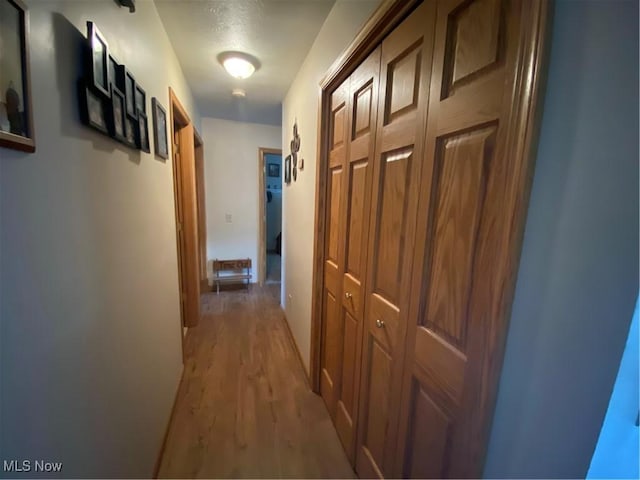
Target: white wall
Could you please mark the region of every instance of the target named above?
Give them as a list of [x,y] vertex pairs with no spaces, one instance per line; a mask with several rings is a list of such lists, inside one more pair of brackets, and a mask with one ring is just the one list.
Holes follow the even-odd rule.
[[3,459],[41,459],[64,462],[62,477],[150,477],[158,454],[181,372],[180,322],[172,170],[171,162],[158,161],[152,155],[131,150],[79,124],[75,84],[80,74],[80,49],[86,35],[86,20],[96,21],[120,62],[125,63],[146,90],[149,113],[151,97],[156,96],[168,106],[168,87],[172,85],[197,125],[200,117],[153,3],[139,0],[135,15],[111,1],[27,0],[31,14],[31,66],[37,152],[33,155],[0,148],[0,363],[1,407],[0,450]]
[[297,118],[301,144],[299,157],[305,160],[304,170],[298,172],[297,181],[283,187],[283,266],[282,303],[292,332],[308,372],[309,368],[314,231],[318,108],[319,83],[331,65],[349,45],[379,3],[379,0],[338,0],[329,14],[305,60],[295,78],[283,102],[283,155],[287,156],[293,135],[293,125]]
[[[217,259],[252,258],[252,282],[257,282],[259,230],[258,208],[259,204],[259,166],[258,151],[260,147],[281,149],[282,132],[280,127],[249,123],[244,123],[211,118],[202,118],[202,136],[204,141],[208,271],[210,277],[210,260]],[[231,215],[231,224],[226,221],[227,214]]]
[[556,2],[548,81],[536,166],[504,364],[485,470],[485,477],[585,478],[607,407],[629,329],[638,290],[638,10],[637,1],[617,2],[560,0]]

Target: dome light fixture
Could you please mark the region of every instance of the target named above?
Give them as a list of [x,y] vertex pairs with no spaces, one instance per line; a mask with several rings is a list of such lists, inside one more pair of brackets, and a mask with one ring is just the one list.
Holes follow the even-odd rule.
[[232,77],[240,79],[245,79],[251,76],[260,66],[259,61],[254,57],[243,52],[231,51],[223,52],[218,55],[218,60],[225,69]]

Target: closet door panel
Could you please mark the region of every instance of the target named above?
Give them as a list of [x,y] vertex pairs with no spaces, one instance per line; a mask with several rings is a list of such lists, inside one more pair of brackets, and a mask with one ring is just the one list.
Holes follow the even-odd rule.
[[348,142],[348,107],[349,79],[333,93],[331,101],[329,165],[327,184],[327,207],[324,273],[323,308],[320,389],[321,395],[330,413],[331,417],[335,419],[336,404],[340,389],[342,368],[343,336],[344,327],[341,306],[342,287],[341,276],[344,252],[344,227],[342,219],[342,208],[344,193],[345,168]]
[[336,425],[340,439],[351,462],[355,464],[355,433],[359,384],[364,304],[363,286],[366,267],[366,255],[369,226],[370,203],[372,176],[372,161],[375,145],[375,127],[377,119],[380,60],[380,49],[378,48],[352,73],[350,84],[349,113],[349,141],[347,157],[345,187],[347,193],[343,203],[345,221],[344,228],[345,248],[342,284],[343,293],[342,303],[345,332],[343,345],[342,386],[338,399],[336,414]]
[[358,431],[356,469],[360,476],[391,476],[397,430],[404,343],[413,257],[416,210],[419,188],[432,52],[432,36],[435,10],[433,2],[424,2],[383,41],[381,54],[380,91],[378,102],[379,116],[376,128],[376,146],[373,165],[373,180],[367,263],[367,280],[364,293],[365,325],[362,347],[361,395]]
[[432,82],[417,229],[410,318],[405,344],[405,366],[402,383],[401,418],[394,475],[399,477],[444,478],[476,477],[480,475],[498,376],[499,354],[506,333],[505,296],[512,274],[505,266],[516,242],[513,232],[514,212],[523,194],[517,183],[523,176],[523,166],[506,154],[512,122],[516,73],[522,8],[532,8],[527,2],[504,0],[438,0]]

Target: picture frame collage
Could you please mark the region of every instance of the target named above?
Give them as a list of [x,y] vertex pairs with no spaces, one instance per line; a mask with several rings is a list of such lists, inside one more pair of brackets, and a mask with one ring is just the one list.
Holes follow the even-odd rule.
[[[110,51],[108,43],[94,22],[87,21],[87,37],[88,43],[85,70],[85,76],[78,81],[78,89],[81,118],[84,124],[110,137],[124,145],[147,153],[151,153],[147,108],[147,93],[136,80],[133,74],[125,65],[120,63]],[[156,145],[154,153],[165,160],[168,156],[166,113],[157,99],[153,98],[153,116]]]

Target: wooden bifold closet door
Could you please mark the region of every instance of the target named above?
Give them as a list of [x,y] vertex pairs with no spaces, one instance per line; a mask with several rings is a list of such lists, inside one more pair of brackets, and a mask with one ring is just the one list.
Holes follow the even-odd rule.
[[322,326],[320,389],[347,454],[361,477],[463,478],[481,476],[504,347],[533,164],[529,148],[533,142],[546,10],[539,0],[425,0],[413,10],[331,96]]
[[323,346],[321,354],[321,394],[334,422],[341,441],[352,463],[354,456],[360,363],[364,302],[363,288],[365,268],[372,174],[371,158],[373,154],[378,103],[380,52],[378,47],[332,95],[331,103],[330,170],[328,186],[328,197],[330,206],[328,210],[325,273]]

